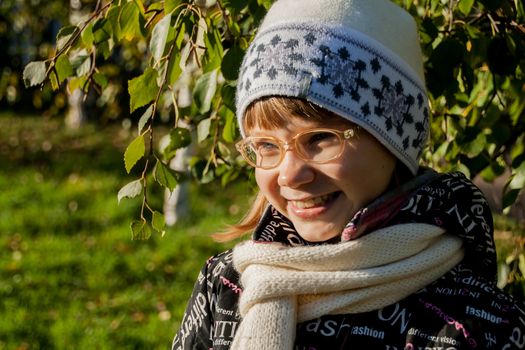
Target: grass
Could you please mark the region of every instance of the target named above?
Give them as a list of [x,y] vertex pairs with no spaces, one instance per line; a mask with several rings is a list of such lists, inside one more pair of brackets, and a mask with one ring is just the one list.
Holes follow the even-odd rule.
[[[235,222],[249,199],[252,189],[248,183],[239,183],[224,190],[220,185],[192,186],[190,198],[191,218],[168,230],[164,238],[154,235],[149,241],[132,241],[129,222],[138,216],[140,200],[125,200],[117,206],[117,190],[136,176],[125,174],[122,158],[123,150],[134,135],[120,126],[97,127],[89,125],[79,131],[67,131],[60,120],[47,120],[33,116],[14,117],[8,113],[0,113],[0,316],[0,349],[167,349],[178,326],[199,270],[209,256],[230,247],[212,241],[208,235],[228,223]],[[497,224],[503,231],[497,235],[503,258],[514,249],[515,240],[524,235],[523,230],[511,225],[503,218],[497,218]]]
[[116,194],[121,186],[132,179],[124,171],[122,159],[123,150],[132,135],[118,126],[97,129],[92,124],[79,131],[66,131],[60,121],[29,117],[13,118],[6,113],[0,116],[0,242],[0,349],[167,349],[179,323],[198,271],[209,256],[229,247],[210,240],[209,234],[239,217],[229,213],[239,211],[231,203],[247,203],[250,191],[249,184],[239,184],[224,191],[219,185],[193,186],[190,197],[191,218],[174,228],[169,229],[164,237],[154,236],[149,241],[132,241],[129,224],[139,211],[140,200],[125,200],[118,206]]

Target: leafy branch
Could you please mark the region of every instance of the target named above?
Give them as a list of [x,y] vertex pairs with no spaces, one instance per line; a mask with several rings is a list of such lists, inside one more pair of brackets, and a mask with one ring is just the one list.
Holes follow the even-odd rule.
[[[155,1],[133,0],[105,1],[99,0],[94,10],[81,25],[62,28],[57,37],[57,52],[46,60],[33,62],[26,66],[24,77],[27,86],[42,86],[48,80],[56,91],[67,78],[68,91],[82,89],[85,93],[92,87],[99,93],[105,92],[109,83],[103,67],[108,60],[116,60],[121,67],[132,60],[135,65],[127,85],[130,113],[139,115],[136,136],[124,151],[124,166],[127,174],[135,174],[135,178],[119,190],[117,199],[143,197],[138,219],[131,224],[133,238],[144,239],[155,233],[164,233],[164,215],[150,202],[151,190],[155,186],[172,191],[185,177],[169,167],[170,162],[181,149],[193,143],[200,150],[190,163],[193,179],[202,183],[219,179],[223,185],[248,172],[242,160],[233,150],[233,143],[239,135],[236,127],[234,94],[240,64],[249,43],[272,0],[238,0],[194,1],[171,0]],[[506,168],[511,172],[505,204],[510,204],[525,177],[525,147],[521,117],[525,109],[522,86],[525,82],[525,11],[521,2],[493,2],[484,0],[424,1],[394,0],[414,14],[421,31],[427,84],[429,89],[433,119],[430,146],[423,160],[443,171],[460,170],[472,176],[479,174],[489,181]],[[170,116],[166,146],[162,150],[157,144],[159,115]],[[190,100],[183,103],[177,97],[182,88],[191,92]],[[196,131],[195,138],[188,128]]]
[[[98,2],[95,10],[86,21],[84,21],[80,27],[76,26],[63,27],[57,35],[57,48],[55,54],[46,60],[42,61],[34,61],[29,63],[25,68],[23,74],[24,82],[26,87],[38,85],[42,86],[52,72],[54,75],[54,85],[55,91],[59,85],[67,76],[72,75],[72,68],[69,61],[63,61],[59,68],[57,68],[60,58],[65,56],[75,45],[81,35],[91,23],[103,15],[108,8],[113,4],[112,0],[105,5],[101,7],[101,1]],[[93,73],[89,75],[90,79],[93,77]],[[96,49],[93,50],[96,56]]]

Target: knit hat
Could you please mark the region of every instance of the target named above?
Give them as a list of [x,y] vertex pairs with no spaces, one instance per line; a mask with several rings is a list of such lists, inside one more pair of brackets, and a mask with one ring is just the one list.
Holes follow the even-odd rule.
[[285,96],[301,98],[337,114],[364,128],[385,146],[415,174],[417,170],[420,157],[428,135],[428,99],[425,87],[421,52],[415,21],[407,12],[388,0],[278,0],[269,10],[244,58],[239,75],[236,100],[237,116],[242,135],[245,136],[242,121],[246,108],[257,99],[268,96]]

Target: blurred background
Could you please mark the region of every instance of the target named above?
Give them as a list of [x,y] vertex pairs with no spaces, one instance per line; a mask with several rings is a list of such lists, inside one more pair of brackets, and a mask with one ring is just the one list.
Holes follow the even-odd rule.
[[[68,93],[66,89],[52,90],[50,86],[25,88],[22,77],[24,66],[31,61],[52,54],[60,28],[91,12],[98,1],[81,0],[0,0],[0,349],[167,349],[177,329],[198,271],[209,256],[233,245],[215,243],[209,235],[238,220],[246,208],[254,192],[253,182],[243,176],[225,186],[219,179],[202,185],[192,179],[186,183],[185,207],[163,236],[155,234],[145,241],[131,239],[130,222],[140,214],[141,200],[124,200],[118,205],[117,192],[137,174],[126,174],[122,154],[135,136],[139,115],[129,113],[127,81],[143,70],[141,63],[147,48],[143,45],[127,45],[114,50],[103,67],[108,86],[100,93],[93,89],[88,94]],[[501,199],[505,178],[500,176],[490,183],[477,178],[477,183],[485,192],[494,210],[500,263],[500,285],[516,295],[523,296],[525,263],[523,252],[525,239],[523,198],[503,215]],[[160,209],[164,207],[164,193],[159,189],[150,189],[149,204]],[[159,120],[157,134],[168,133],[167,121]]]
[[[1,0],[0,6],[0,349],[167,349],[177,329],[198,272],[209,256],[225,249],[227,245],[216,243],[208,236],[241,216],[240,204],[248,202],[252,188],[249,182],[240,182],[224,190],[220,183],[213,182],[201,187],[195,182],[189,183],[188,212],[174,227],[167,227],[164,237],[156,235],[145,241],[131,239],[130,223],[140,214],[141,199],[117,201],[117,193],[135,174],[126,174],[123,158],[125,148],[136,135],[136,126],[139,116],[130,115],[126,80],[141,69],[139,59],[144,50],[130,46],[114,54],[104,68],[112,81],[102,96],[94,92],[86,97],[69,96],[66,90],[52,91],[50,86],[25,88],[22,79],[23,66],[38,57],[46,57],[53,51],[58,30],[70,21],[72,16],[88,13],[96,3],[61,0],[31,1]],[[151,204],[160,210],[163,206],[163,191],[150,193]]]

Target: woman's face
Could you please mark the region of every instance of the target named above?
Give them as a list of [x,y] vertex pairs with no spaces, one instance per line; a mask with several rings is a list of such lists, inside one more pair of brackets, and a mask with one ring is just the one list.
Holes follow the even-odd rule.
[[[338,158],[324,164],[313,164],[301,159],[293,149],[285,152],[283,160],[277,167],[267,170],[257,168],[255,172],[257,183],[262,193],[274,207],[291,221],[299,234],[306,240],[312,242],[326,241],[341,234],[343,229],[356,212],[384,192],[390,182],[396,162],[395,157],[388,151],[371,135],[360,128],[355,137],[346,142],[342,155]],[[255,127],[248,131],[249,136],[272,136],[287,142],[298,133],[312,128],[327,128],[345,130],[354,125],[341,118],[331,118],[320,122],[292,116],[285,127],[270,129]]]

